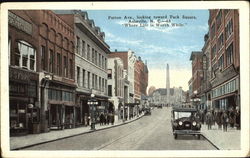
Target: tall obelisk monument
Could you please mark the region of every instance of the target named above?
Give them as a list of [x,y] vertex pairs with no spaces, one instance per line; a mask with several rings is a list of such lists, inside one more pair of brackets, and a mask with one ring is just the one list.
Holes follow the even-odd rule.
[[167,63],[166,72],[166,83],[167,97],[167,104],[171,103],[170,102],[170,81],[169,77],[170,79],[169,72],[169,66]]

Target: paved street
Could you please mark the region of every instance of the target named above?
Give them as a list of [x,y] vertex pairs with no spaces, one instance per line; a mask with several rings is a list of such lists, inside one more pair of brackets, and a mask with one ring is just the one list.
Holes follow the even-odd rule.
[[174,139],[170,123],[170,108],[165,108],[161,109],[154,109],[151,116],[145,116],[138,120],[128,124],[104,130],[98,131],[69,138],[39,145],[24,149],[25,150],[190,150],[188,149],[197,150],[215,150],[217,149],[213,146],[205,139],[202,136],[199,141],[196,137],[190,136],[179,136],[177,140]]

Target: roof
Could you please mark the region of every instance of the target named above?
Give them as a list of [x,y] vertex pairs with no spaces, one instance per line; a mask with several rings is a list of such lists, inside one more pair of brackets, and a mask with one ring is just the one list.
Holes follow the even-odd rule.
[[173,107],[172,110],[173,111],[187,112],[196,112],[197,110],[198,109],[190,108],[185,108],[177,107]]

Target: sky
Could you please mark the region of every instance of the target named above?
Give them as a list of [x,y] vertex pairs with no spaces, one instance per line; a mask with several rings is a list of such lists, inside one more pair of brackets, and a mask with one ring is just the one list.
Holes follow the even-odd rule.
[[144,62],[147,62],[149,73],[149,79],[148,88],[154,86],[157,88],[166,88],[166,65],[169,64],[170,74],[170,87],[181,87],[185,90],[188,90],[188,82],[192,75],[190,56],[192,51],[200,51],[204,44],[204,36],[208,31],[208,24],[209,10],[182,10],[87,10],[89,19],[93,19],[96,26],[100,27],[101,31],[105,33],[105,41],[110,47],[110,51],[126,51],[130,50],[134,51],[136,56],[140,56]]

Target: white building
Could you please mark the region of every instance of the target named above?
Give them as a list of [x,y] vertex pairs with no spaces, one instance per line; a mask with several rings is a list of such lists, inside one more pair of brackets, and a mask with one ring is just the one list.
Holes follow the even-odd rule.
[[123,62],[120,58],[117,57],[113,58],[108,58],[108,96],[112,98],[108,99],[111,101],[115,108],[115,121],[118,121],[116,120],[121,119],[121,115],[123,115],[123,111],[122,110],[121,105],[124,105],[124,69]]

